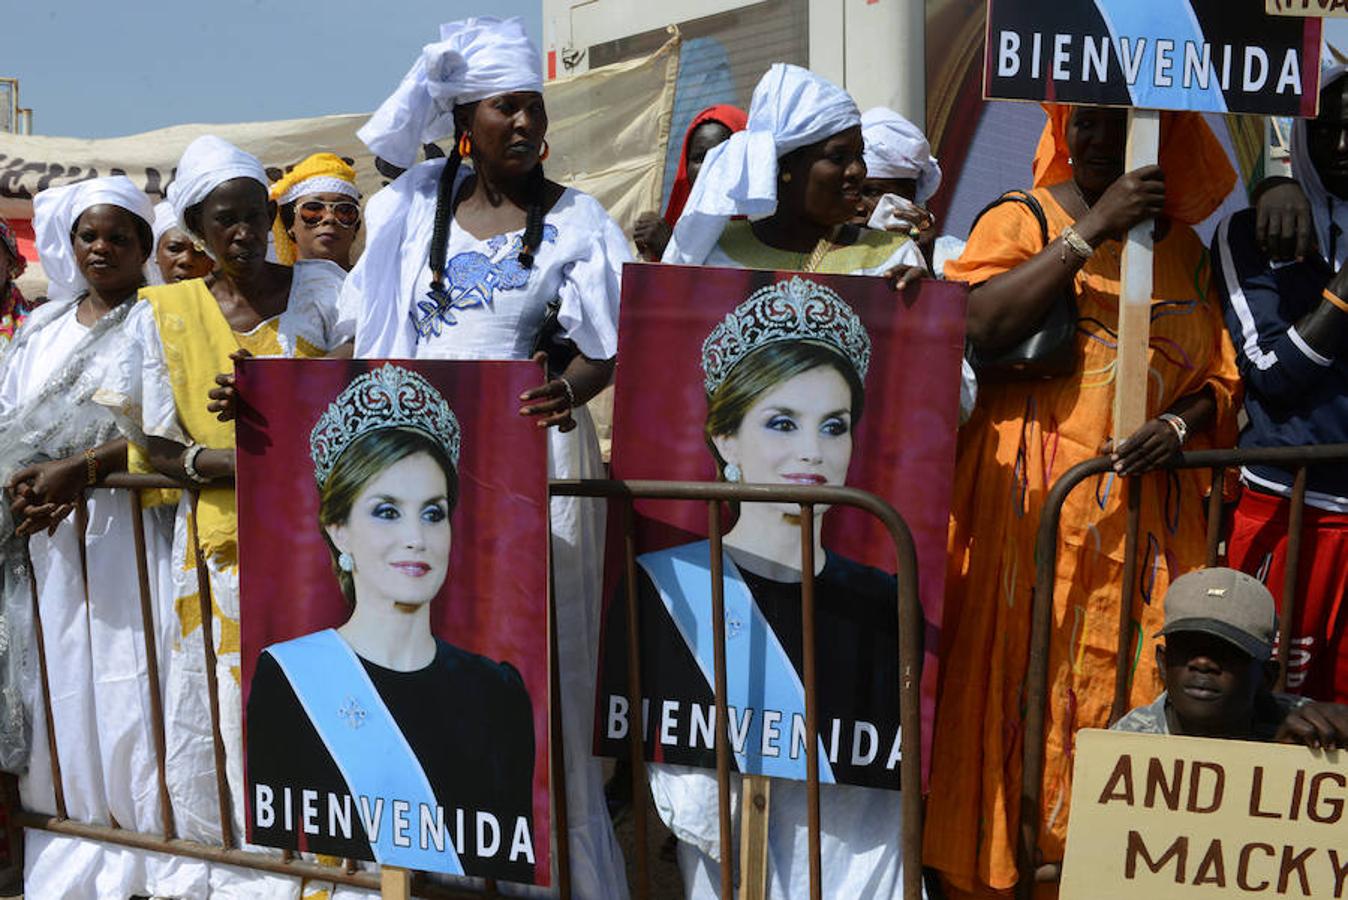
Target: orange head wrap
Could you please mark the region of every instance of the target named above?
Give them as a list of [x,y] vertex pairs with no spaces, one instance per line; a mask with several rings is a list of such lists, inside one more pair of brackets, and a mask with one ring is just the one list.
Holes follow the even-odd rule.
[[[1237,176],[1223,147],[1200,113],[1189,112],[1162,112],[1159,163],[1166,176],[1167,186],[1165,212],[1171,219],[1191,225],[1201,222],[1217,210],[1236,185]],[[1043,104],[1048,118],[1035,155],[1034,164],[1034,187],[1043,187],[1067,181],[1073,177],[1067,140],[1067,127],[1073,106],[1060,104]]]

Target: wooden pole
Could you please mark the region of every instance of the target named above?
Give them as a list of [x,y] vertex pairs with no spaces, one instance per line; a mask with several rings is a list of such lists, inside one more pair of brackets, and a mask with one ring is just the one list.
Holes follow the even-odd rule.
[[[1113,437],[1116,445],[1136,431],[1147,419],[1147,401],[1149,384],[1148,357],[1151,300],[1153,291],[1153,237],[1154,221],[1148,220],[1130,230],[1124,246],[1121,265],[1121,281],[1115,391],[1113,414]],[[1126,149],[1125,172],[1158,163],[1160,112],[1153,110],[1130,110]]]
[[391,866],[382,866],[380,872],[381,900],[411,900],[411,886],[412,874],[410,870],[404,868]]
[[741,797],[740,900],[763,900],[767,895],[767,874],[771,781],[768,776],[743,776]]

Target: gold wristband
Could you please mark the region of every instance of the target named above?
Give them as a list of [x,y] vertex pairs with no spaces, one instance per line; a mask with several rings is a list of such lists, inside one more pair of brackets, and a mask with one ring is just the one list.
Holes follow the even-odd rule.
[[86,465],[87,477],[87,486],[92,486],[98,481],[98,466],[97,459],[92,449],[85,449],[84,453]]
[[1322,297],[1342,312],[1348,313],[1348,302],[1338,296],[1327,288],[1323,292]]

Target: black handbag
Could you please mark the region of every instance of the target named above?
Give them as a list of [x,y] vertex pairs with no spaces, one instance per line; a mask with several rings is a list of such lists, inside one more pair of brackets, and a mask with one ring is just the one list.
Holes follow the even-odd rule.
[[[1076,336],[1079,311],[1074,289],[1069,287],[1058,296],[1031,334],[1013,346],[990,354],[980,353],[970,347],[969,359],[980,379],[991,381],[1049,379],[1073,374],[1079,368]],[[1021,203],[1030,209],[1039,224],[1042,242],[1045,248],[1050,242],[1047,218],[1041,205],[1032,194],[1022,191],[1011,191],[986,206],[975,219],[971,232],[986,213],[1005,203]]]

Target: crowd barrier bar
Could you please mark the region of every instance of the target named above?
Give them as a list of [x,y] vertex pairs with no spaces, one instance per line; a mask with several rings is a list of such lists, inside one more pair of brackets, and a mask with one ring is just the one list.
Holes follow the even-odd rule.
[[[641,709],[634,501],[641,499],[701,501],[708,505],[713,609],[717,643],[715,682],[717,769],[722,860],[731,861],[730,769],[721,556],[724,502],[800,503],[802,512],[802,603],[807,733],[818,731],[814,633],[815,606],[812,519],[815,505],[850,506],[871,514],[885,526],[896,549],[901,673],[901,766],[905,900],[921,898],[921,750],[920,702],[922,613],[917,592],[916,555],[911,533],[898,512],[877,496],[851,488],[680,482],[584,480],[552,482],[551,495],[608,499],[619,507],[623,519],[628,627],[630,709]],[[166,738],[141,491],[167,488],[188,489],[195,512],[197,493],[159,476],[117,474],[104,478],[96,487],[122,489],[130,494],[140,609],[143,627],[162,834],[137,833],[118,826],[71,821],[67,815],[50,695],[45,641],[39,616],[36,576],[29,561],[41,689],[57,815],[15,811],[14,826],[271,873],[380,891],[381,872],[358,869],[351,859],[336,867],[299,859],[292,853],[271,854],[235,848],[216,680],[213,609],[208,572],[199,545],[193,545],[200,603],[203,657],[206,668],[223,844],[216,846],[177,838],[166,770]],[[571,896],[566,800],[554,602],[550,577],[552,779],[559,896],[564,900]],[[637,854],[635,862],[638,900],[650,897],[649,865],[646,856],[646,779],[642,727],[629,728]],[[806,745],[811,899],[821,899],[818,741]],[[409,889],[418,895],[433,898],[475,898],[500,896],[491,879],[479,891],[430,883],[418,872]],[[74,507],[87,605],[87,507],[82,501]],[[734,898],[733,865],[721,865],[722,897]]]
[[[1026,682],[1026,711],[1024,735],[1017,898],[1031,900],[1036,876],[1044,752],[1044,734],[1059,528],[1063,504],[1074,489],[1089,478],[1111,470],[1111,457],[1103,456],[1081,462],[1061,476],[1046,495],[1036,540],[1036,582],[1032,605],[1030,648]],[[1281,623],[1294,622],[1298,607],[1297,591],[1308,466],[1348,462],[1348,443],[1289,447],[1194,451],[1180,454],[1159,468],[1166,470],[1209,468],[1213,477],[1207,506],[1206,566],[1217,565],[1223,530],[1223,486],[1227,469],[1249,465],[1270,465],[1295,471],[1288,519],[1288,540],[1280,616]],[[1139,478],[1152,477],[1152,473],[1126,478],[1126,522],[1124,570],[1122,578],[1114,697],[1110,717],[1111,724],[1128,712],[1129,675],[1141,497]],[[1276,690],[1284,687],[1291,642],[1289,629],[1283,627],[1276,654],[1280,667]]]
[[[922,610],[919,602],[916,554],[911,532],[898,512],[884,500],[867,492],[845,487],[760,485],[736,483],[584,480],[551,482],[552,496],[608,497],[619,510],[625,538],[623,568],[626,589],[629,709],[634,711],[634,722],[640,722],[641,698],[634,502],[638,500],[702,501],[707,504],[710,548],[712,615],[715,642],[714,681],[722,898],[735,898],[730,799],[730,759],[725,674],[724,596],[722,586],[723,502],[798,503],[801,507],[803,677],[806,693],[806,734],[815,734],[818,715],[814,631],[815,606],[812,516],[816,505],[849,506],[870,514],[884,525],[895,547],[898,588],[901,750],[903,886],[905,900],[918,900],[922,895],[921,851],[922,823],[920,691]],[[628,730],[632,778],[638,900],[650,897],[649,870],[644,859],[646,834],[646,771],[643,728],[635,725]],[[818,740],[807,742],[807,810],[811,900],[822,900]],[[753,897],[746,861],[741,857],[741,897]],[[749,803],[747,778],[743,803]]]

